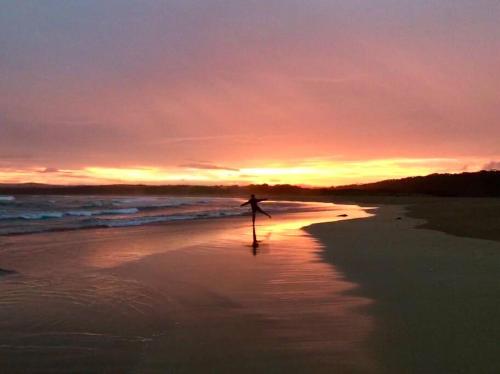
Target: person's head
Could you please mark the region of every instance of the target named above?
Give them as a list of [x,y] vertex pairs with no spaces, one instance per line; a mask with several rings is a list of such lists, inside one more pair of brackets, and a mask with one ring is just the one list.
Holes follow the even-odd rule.
[[251,194],[251,198],[255,198],[255,195],[253,194]]

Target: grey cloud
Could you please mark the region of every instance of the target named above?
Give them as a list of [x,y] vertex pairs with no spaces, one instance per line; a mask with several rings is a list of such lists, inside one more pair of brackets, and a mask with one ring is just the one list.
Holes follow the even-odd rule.
[[486,164],[481,168],[484,170],[500,170],[500,161],[490,161],[490,162]]
[[0,159],[7,160],[23,160],[32,159],[33,157],[32,155],[23,153],[0,153]]
[[43,170],[39,172],[42,173],[55,173],[59,172],[59,169],[51,167],[47,167]]
[[236,171],[238,173],[239,169],[228,167],[218,165],[203,163],[187,163],[189,164],[184,164],[180,165],[180,167],[185,168],[197,169],[218,170]]

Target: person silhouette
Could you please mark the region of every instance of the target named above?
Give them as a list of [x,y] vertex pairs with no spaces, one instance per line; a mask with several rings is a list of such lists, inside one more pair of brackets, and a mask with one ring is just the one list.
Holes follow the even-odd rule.
[[249,200],[246,202],[240,205],[242,207],[248,205],[249,203],[252,211],[252,222],[254,227],[255,225],[256,213],[259,212],[271,218],[271,215],[270,215],[266,212],[262,210],[258,204],[260,202],[268,200],[269,199],[263,198],[265,199],[257,199],[254,194],[252,194]]
[[249,200],[244,203],[240,205],[242,207],[248,205],[249,203],[252,211],[252,217],[253,237],[253,241],[252,245],[254,257],[256,255],[258,250],[259,244],[256,234],[255,225],[256,213],[259,212],[271,218],[272,217],[268,213],[261,209],[258,203],[262,201],[266,201],[268,199],[257,199],[254,194],[252,194]]

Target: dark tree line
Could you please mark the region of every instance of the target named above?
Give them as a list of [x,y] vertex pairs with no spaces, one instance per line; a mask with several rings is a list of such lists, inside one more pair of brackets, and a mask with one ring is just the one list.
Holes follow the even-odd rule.
[[0,184],[0,194],[9,195],[31,194],[106,195],[164,195],[247,196],[251,194],[271,196],[323,196],[377,194],[389,195],[398,194],[421,194],[439,196],[500,197],[500,171],[494,170],[470,173],[452,174],[432,174],[427,176],[411,177],[401,179],[387,180],[374,183],[323,188],[312,188],[289,185],[269,185],[265,184],[242,186],[234,185],[226,186],[222,185],[210,186],[178,185],[165,185],[161,186],[121,184],[111,185],[94,185],[72,186],[49,185],[28,183],[24,184]]

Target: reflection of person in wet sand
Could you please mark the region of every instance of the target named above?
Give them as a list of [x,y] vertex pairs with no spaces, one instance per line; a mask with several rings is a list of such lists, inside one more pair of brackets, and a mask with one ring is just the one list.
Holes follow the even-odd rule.
[[243,206],[250,204],[252,211],[253,236],[253,244],[252,242],[253,252],[255,256],[257,252],[258,243],[255,230],[255,225],[256,213],[259,212],[271,218],[271,216],[266,212],[262,210],[258,204],[258,203],[262,201],[266,201],[268,199],[258,199],[252,194],[250,199],[246,202],[240,205]]

